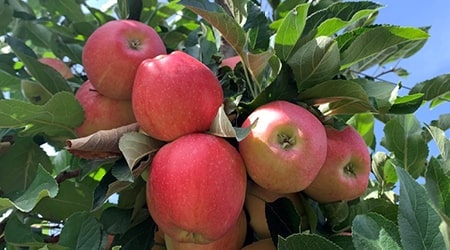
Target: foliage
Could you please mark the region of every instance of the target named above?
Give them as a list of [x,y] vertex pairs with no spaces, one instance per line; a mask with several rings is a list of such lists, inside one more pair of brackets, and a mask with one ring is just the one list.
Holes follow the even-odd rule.
[[[450,159],[450,142],[444,133],[450,126],[450,114],[444,114],[430,124],[422,124],[414,114],[419,107],[428,103],[433,107],[448,100],[450,75],[442,75],[415,85],[407,95],[399,96],[400,84],[392,84],[364,74],[365,70],[412,56],[420,49],[428,38],[427,29],[373,24],[382,6],[373,2],[324,1],[268,0],[271,9],[264,13],[256,1],[225,1],[227,8],[205,0],[188,0],[161,2],[154,0],[121,0],[106,10],[100,10],[83,1],[65,0],[0,0],[0,213],[0,247],[10,249],[25,247],[32,249],[100,249],[105,247],[108,233],[115,235],[114,242],[122,245],[122,249],[149,249],[152,245],[155,226],[145,206],[145,173],[152,156],[162,144],[131,129],[115,138],[96,135],[107,142],[83,139],[81,148],[69,148],[75,136],[73,129],[81,124],[84,118],[83,111],[73,94],[86,78],[81,62],[81,56],[86,39],[97,27],[112,19],[137,19],[155,28],[170,51],[182,50],[199,59],[218,75],[226,95],[226,104],[216,121],[226,125],[225,131],[219,123],[212,133],[240,138],[247,132],[239,126],[247,115],[261,104],[281,99],[307,106],[326,123],[338,127],[345,123],[356,127],[371,148],[373,177],[367,192],[360,199],[329,204],[319,204],[300,193],[304,209],[298,212],[284,199],[267,205],[267,214],[272,236],[279,249],[294,249],[310,247],[327,249],[450,249]],[[75,76],[65,81],[55,70],[37,61],[38,57],[57,57],[70,66]],[[218,65],[223,58],[222,38],[243,61],[233,70]],[[49,98],[42,104],[34,103],[24,95],[24,81],[33,82],[37,96]],[[119,151],[107,158],[82,159],[83,153],[99,156],[113,140]],[[373,133],[376,121],[384,125],[384,135],[380,139]],[[430,155],[428,144],[432,139],[438,147],[439,155]],[[57,153],[51,156],[41,148],[45,144],[54,147]],[[231,117],[235,132],[226,121]],[[382,145],[387,152],[375,151]],[[402,69],[391,72],[405,74]]]

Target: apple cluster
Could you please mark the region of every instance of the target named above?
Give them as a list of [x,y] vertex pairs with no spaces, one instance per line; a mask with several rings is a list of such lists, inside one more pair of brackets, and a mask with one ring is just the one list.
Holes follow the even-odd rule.
[[[362,195],[367,188],[370,169],[370,156],[365,142],[355,129],[350,126],[340,130],[324,126],[318,118],[306,109],[296,104],[285,101],[276,101],[260,106],[247,117],[242,127],[252,126],[248,135],[235,146],[226,139],[207,133],[225,97],[217,76],[205,65],[193,57],[181,51],[166,54],[166,48],[155,30],[140,22],[128,20],[116,20],[107,23],[100,27],[89,37],[84,48],[82,60],[88,80],[77,91],[76,96],[85,110],[85,122],[75,130],[81,138],[102,129],[111,129],[137,121],[142,132],[155,139],[165,142],[155,155],[149,168],[146,191],[147,207],[164,239],[164,243],[168,249],[241,249],[244,245],[247,231],[251,231],[259,241],[244,249],[274,249],[265,216],[265,204],[282,197],[289,198],[297,209],[302,209],[298,193],[302,192],[313,200],[322,203],[355,199]],[[232,68],[240,60],[236,58],[223,61]]]

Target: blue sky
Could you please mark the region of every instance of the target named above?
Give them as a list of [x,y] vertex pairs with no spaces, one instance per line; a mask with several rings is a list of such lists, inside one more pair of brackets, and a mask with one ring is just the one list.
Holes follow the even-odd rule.
[[[407,78],[399,78],[392,74],[383,76],[383,78],[394,82],[401,81],[404,86],[411,87],[418,83],[435,77],[444,74],[450,74],[450,46],[448,42],[450,38],[450,29],[447,28],[450,23],[450,1],[446,0],[422,1],[417,1],[381,0],[377,2],[385,6],[385,8],[381,9],[376,23],[385,24],[392,24],[396,25],[417,27],[432,26],[429,31],[430,37],[424,47],[418,53],[407,59],[402,60],[399,64],[400,67],[407,69],[410,74]],[[430,123],[430,121],[438,119],[440,114],[450,113],[450,103],[444,103],[430,110],[428,104],[420,108],[416,113],[416,117],[423,123]],[[437,156],[437,148],[432,141],[430,144],[431,155]],[[447,131],[447,138],[450,133]],[[378,128],[379,133],[382,128]]]

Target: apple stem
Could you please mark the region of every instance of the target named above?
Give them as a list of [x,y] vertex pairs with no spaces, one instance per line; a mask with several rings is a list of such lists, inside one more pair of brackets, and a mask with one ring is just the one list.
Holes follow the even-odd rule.
[[282,148],[285,149],[289,148],[290,147],[295,144],[295,138],[293,137],[291,137],[285,134],[278,134],[279,143],[280,143]]

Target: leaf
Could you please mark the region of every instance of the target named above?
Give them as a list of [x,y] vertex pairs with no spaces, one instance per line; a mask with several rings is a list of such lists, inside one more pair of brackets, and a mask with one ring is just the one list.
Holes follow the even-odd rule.
[[419,122],[413,114],[409,115],[398,116],[387,122],[383,130],[385,135],[381,142],[383,146],[395,155],[395,160],[409,173],[415,178],[416,178],[423,172],[428,154],[429,150],[427,144],[422,135],[422,129]]
[[436,127],[427,125],[426,128],[436,143],[441,156],[444,161],[449,161],[450,151],[450,141],[446,136],[444,131]]
[[296,43],[303,31],[305,25],[308,9],[311,4],[307,3],[305,4],[300,4],[293,8],[282,21],[280,26],[277,31],[275,38],[275,50],[278,57],[283,60],[287,60],[289,57]]
[[383,189],[385,189],[391,187],[395,184],[397,183],[398,179],[395,169],[395,167],[390,158],[389,159],[385,152],[376,152],[372,157],[372,171]]
[[447,198],[450,197],[450,175],[449,168],[448,164],[446,165],[441,161],[433,157],[430,160],[427,170],[425,178],[426,178],[425,187],[431,201],[434,206],[442,217],[448,221],[450,221],[450,199]]
[[43,166],[45,169],[50,170],[52,165],[48,156],[33,140],[32,138],[26,137],[15,137],[14,142],[7,152],[0,155],[0,189],[3,192],[8,193],[25,191],[30,185],[37,175],[39,165]]
[[396,167],[397,173],[400,181],[399,212],[398,223],[401,237],[401,241],[405,249],[445,249],[445,245],[443,237],[439,230],[439,226],[441,223],[441,219],[430,203],[431,202],[424,188],[411,177],[411,175],[402,168]]
[[330,80],[339,73],[339,68],[340,56],[337,42],[330,38],[322,36],[323,37],[318,37],[310,41],[303,46],[293,52],[292,56],[286,61],[292,70],[296,80],[298,89],[301,90],[309,88],[326,80]]
[[252,1],[246,1],[242,1],[238,0],[239,3],[244,4],[246,2],[247,12],[247,16],[245,24],[242,26],[247,33],[248,43],[252,51],[267,50],[269,47],[271,32],[269,27],[270,21],[267,17],[263,9]]
[[42,198],[47,197],[54,198],[57,194],[59,189],[57,184],[54,178],[41,166],[37,170],[36,177],[24,193],[13,201],[16,208],[23,212],[30,212]]
[[367,79],[360,78],[351,80],[354,81],[361,85],[361,86],[365,91],[371,101],[380,114],[384,114],[388,112],[394,104],[397,97],[400,86],[399,85],[395,85],[391,83],[382,81],[375,81]]
[[409,94],[411,95],[419,93],[424,93],[423,97],[425,101],[428,101],[436,98],[449,92],[450,90],[450,74],[444,74],[417,84],[410,90]]
[[31,225],[32,221],[28,220],[26,222],[22,222],[18,217],[20,216],[16,213],[14,213],[8,218],[8,222],[4,230],[4,238],[7,243],[13,246],[34,247],[43,247],[44,243],[33,231]]
[[67,18],[72,22],[77,22],[84,21],[85,17],[81,9],[81,6],[76,1],[56,0],[42,0],[40,1],[42,5],[42,6],[46,7],[47,10],[54,12],[60,13],[60,15],[64,16]]
[[430,125],[433,126],[437,127],[444,131],[450,129],[450,114],[440,114],[438,120],[435,120],[431,121]]
[[94,133],[88,136],[74,139],[70,139],[66,141],[67,150],[78,157],[86,159],[103,158],[113,157],[121,155],[121,152],[119,148],[119,141],[122,136],[127,133],[134,131],[138,131],[139,127],[137,123],[127,125],[123,126],[109,130],[101,130]]
[[131,209],[122,209],[115,207],[109,207],[103,211],[101,217],[100,216],[100,221],[102,224],[105,231],[109,234],[124,234],[127,230],[130,224],[131,219],[132,211]]
[[430,36],[424,31],[417,28],[392,26],[379,26],[367,30],[354,39],[349,46],[345,50],[341,52],[341,71],[360,61],[376,54],[390,47],[415,40],[423,40],[428,38]]
[[154,241],[154,233],[156,225],[153,221],[150,216],[142,222],[131,228],[124,234],[120,238],[117,243],[121,245],[121,249],[140,250],[150,249],[153,245]]
[[292,234],[300,232],[301,218],[293,205],[291,200],[284,198],[280,198],[273,202],[267,202],[265,205],[265,216],[267,219],[267,223],[269,227],[271,238],[272,236],[272,240],[276,245],[280,235],[282,237],[287,237]]
[[315,105],[323,105],[320,109],[325,115],[338,114],[348,114],[361,113],[371,111],[375,111],[364,90],[358,83],[348,80],[329,80],[314,86],[301,92],[298,97],[300,101],[306,102]]
[[71,216],[72,214],[83,211],[89,212],[92,207],[93,191],[98,182],[97,182],[90,178],[86,178],[82,181],[78,182],[67,180],[59,184],[59,190],[57,196],[52,198],[46,197],[39,202],[33,211],[41,215],[45,218],[54,221],[62,221]]
[[375,122],[373,114],[365,113],[359,113],[361,114],[356,114],[351,117],[347,122],[348,125],[350,125],[355,128],[365,141],[366,145],[371,146],[374,142],[374,130]]
[[54,94],[61,91],[65,91],[72,92],[71,88],[61,74],[51,67],[38,61],[34,52],[30,52],[31,49],[27,48],[25,44],[21,42],[21,41],[11,37],[7,37],[6,42],[10,45],[14,52],[24,64],[27,69],[31,74],[33,76],[51,93]]
[[241,128],[233,127],[233,126],[226,113],[225,112],[224,105],[221,105],[207,133],[222,137],[234,138],[238,141],[240,141],[244,139],[250,132],[254,125],[257,121],[256,121],[250,126],[246,128]]
[[358,2],[360,1],[350,2],[339,2],[333,1],[336,3],[330,4],[325,4],[326,8],[315,12],[308,17],[306,25],[304,32],[305,35],[317,33],[317,35],[323,34],[326,35],[332,35],[344,27],[353,23],[379,10],[382,6],[376,3],[368,1]]
[[3,0],[1,1],[0,2],[0,31],[3,35],[5,33],[2,33],[6,30],[9,25],[13,20],[13,15],[14,11],[12,7],[9,5],[5,4],[5,1]]
[[91,215],[86,212],[80,212],[71,215],[66,221],[60,235],[59,244],[66,247],[70,249],[90,249],[95,250],[99,249],[102,241],[102,225]]
[[[266,51],[262,53],[256,54],[247,51],[247,40],[245,32],[243,28],[217,4],[207,1],[185,0],[181,0],[179,3],[199,15],[207,21],[222,34],[223,37],[234,50],[238,54],[245,64],[250,72],[253,79],[257,85],[262,85],[259,82],[260,76],[264,71],[260,69],[265,69],[269,62],[269,60],[272,56],[272,51]],[[256,93],[252,94],[255,96]]]
[[139,162],[150,155],[153,156],[159,149],[164,143],[164,142],[154,139],[141,133],[135,132],[130,132],[125,134],[120,138],[119,145],[119,150],[123,153],[131,172],[135,166],[137,166]]
[[416,94],[399,97],[396,98],[393,105],[392,106],[389,110],[389,113],[394,114],[409,114],[413,113],[422,105],[423,101],[423,95],[422,93],[418,93]]
[[402,249],[400,240],[400,236],[398,227],[392,222],[380,215],[375,213],[367,213],[369,214],[357,215],[353,221],[352,230],[353,242],[356,249],[384,249],[388,250],[395,249]]
[[74,136],[73,128],[78,127],[83,121],[84,117],[82,107],[73,94],[65,92],[56,93],[45,105],[36,105],[17,100],[0,100],[0,128],[24,128],[23,135],[35,135],[39,133],[44,133],[50,136]]
[[307,234],[301,233],[303,234],[295,234],[291,235],[284,239],[283,237],[279,237],[277,249],[282,250],[310,249],[333,250],[338,250],[343,249],[331,241],[317,234]]

